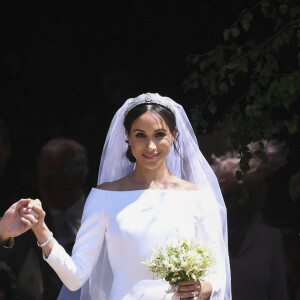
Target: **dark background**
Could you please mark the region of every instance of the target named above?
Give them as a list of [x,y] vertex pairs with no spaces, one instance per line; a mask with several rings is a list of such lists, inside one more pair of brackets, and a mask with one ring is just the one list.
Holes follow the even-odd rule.
[[197,101],[197,94],[190,95],[183,92],[182,83],[187,74],[185,60],[188,54],[196,52],[205,52],[222,40],[222,29],[233,21],[239,11],[253,1],[235,1],[230,4],[214,1],[103,1],[92,4],[74,3],[38,3],[34,1],[7,1],[0,4],[0,38],[1,42],[0,53],[0,116],[9,122],[15,158],[21,160],[19,164],[25,164],[29,172],[34,172],[34,166],[37,154],[43,144],[53,137],[62,136],[75,139],[87,147],[91,164],[89,181],[92,186],[96,183],[98,164],[106,132],[114,112],[127,98],[134,97],[144,92],[156,92],[171,97],[188,108]]
[[[35,1],[1,1],[0,6],[0,116],[9,123],[13,148],[13,155],[11,159],[33,187],[28,193],[33,193],[35,184],[35,162],[42,145],[52,138],[63,137],[75,139],[87,148],[90,162],[90,171],[86,186],[87,190],[96,184],[99,160],[108,126],[115,111],[127,98],[134,97],[145,92],[156,92],[170,97],[185,106],[187,113],[190,107],[201,100],[201,91],[184,93],[182,83],[187,76],[186,57],[192,53],[204,53],[223,41],[223,30],[233,22],[244,8],[249,7],[257,2],[252,0],[223,2],[215,0],[191,1],[105,1],[91,3],[78,3],[55,2],[39,3]],[[278,175],[274,187],[282,186],[280,190],[275,190],[267,215],[274,224],[289,221],[292,210],[288,197],[287,188],[289,178],[300,166],[298,153],[299,147],[295,147],[299,134],[288,141],[292,149],[290,158],[291,164]],[[204,144],[203,153],[214,151],[211,146],[207,151]]]
[[[223,29],[234,21],[242,9],[256,2],[249,0],[240,1],[194,0],[192,1],[96,1],[92,3],[74,2],[4,1],[0,1],[0,117],[8,121],[13,148],[13,154],[10,160],[15,166],[17,180],[15,186],[27,183],[28,196],[32,197],[36,192],[36,160],[42,146],[52,138],[63,137],[75,139],[87,148],[90,164],[90,171],[86,186],[87,191],[96,184],[100,156],[109,124],[114,112],[127,98],[134,97],[145,92],[156,92],[170,97],[184,106],[187,110],[199,100],[197,92],[184,93],[182,83],[187,76],[186,57],[192,53],[204,53],[223,40]],[[297,227],[298,217],[288,194],[288,184],[290,176],[300,167],[298,154],[294,147],[287,166],[276,173],[270,181],[271,191],[265,211],[265,215],[270,224],[283,228]],[[297,139],[289,139],[290,144],[296,144]]]

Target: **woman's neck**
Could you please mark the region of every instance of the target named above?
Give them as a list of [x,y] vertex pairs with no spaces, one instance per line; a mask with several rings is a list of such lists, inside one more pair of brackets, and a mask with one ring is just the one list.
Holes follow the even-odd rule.
[[174,175],[170,171],[167,167],[149,170],[149,169],[144,170],[146,169],[141,168],[137,165],[135,170],[131,173],[130,178],[131,181],[139,185],[144,186],[148,188],[163,184]]

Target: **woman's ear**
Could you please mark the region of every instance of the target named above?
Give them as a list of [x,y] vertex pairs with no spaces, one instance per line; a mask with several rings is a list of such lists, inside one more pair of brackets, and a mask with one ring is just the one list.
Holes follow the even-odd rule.
[[127,130],[128,129],[125,129],[125,133],[128,141],[129,138],[129,134]]
[[174,139],[176,139],[176,137],[178,132],[178,128],[176,126],[174,130],[172,133]]

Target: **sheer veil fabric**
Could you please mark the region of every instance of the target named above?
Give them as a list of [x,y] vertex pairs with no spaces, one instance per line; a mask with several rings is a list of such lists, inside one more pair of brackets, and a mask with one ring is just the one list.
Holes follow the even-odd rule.
[[[215,175],[210,166],[199,149],[196,137],[186,114],[182,106],[171,99],[167,97],[163,97],[158,94],[152,94],[148,93],[127,100],[114,116],[108,131],[101,158],[98,179],[98,184],[114,181],[127,175],[134,170],[135,164],[131,163],[126,156],[127,145],[125,131],[123,124],[127,107],[134,101],[142,102],[146,103],[145,99],[156,99],[166,101],[171,104],[175,115],[179,134],[178,139],[178,148],[180,155],[176,154],[173,147],[172,147],[167,159],[169,170],[175,175],[183,179],[197,184],[199,189],[208,189],[214,194],[214,198],[218,205],[220,217],[222,221],[222,231],[223,235],[219,237],[219,244],[225,260],[226,266],[226,287],[224,297],[217,299],[224,300],[231,300],[231,289],[230,270],[228,253],[227,232],[227,216],[225,204]],[[109,263],[108,255],[105,242],[100,256],[89,279],[82,288],[81,299],[108,299],[111,286],[113,279],[113,275]]]

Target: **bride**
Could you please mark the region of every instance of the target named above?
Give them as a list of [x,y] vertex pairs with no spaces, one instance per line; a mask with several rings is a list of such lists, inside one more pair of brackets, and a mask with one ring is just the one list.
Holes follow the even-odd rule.
[[[230,300],[231,296],[227,238],[226,211],[217,181],[210,167],[200,152],[192,127],[182,107],[171,99],[157,94],[148,93],[127,100],[115,115],[109,129],[102,154],[97,188],[92,189],[86,201],[80,229],[78,233],[71,258],[57,242],[44,222],[45,214],[41,206],[35,205],[22,210],[25,218],[32,214],[38,213],[40,217],[32,229],[43,252],[44,258],[56,272],[66,286],[71,290],[76,290],[82,287],[81,299],[100,299],[121,300],[195,299]],[[153,250],[169,241],[180,241],[185,239],[196,240],[213,250],[216,261],[215,268],[207,277],[205,281],[183,281],[175,293],[167,293],[170,284],[162,279],[154,278],[143,262],[150,258]]]

